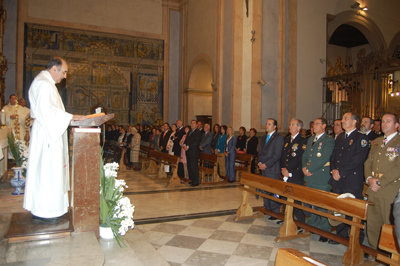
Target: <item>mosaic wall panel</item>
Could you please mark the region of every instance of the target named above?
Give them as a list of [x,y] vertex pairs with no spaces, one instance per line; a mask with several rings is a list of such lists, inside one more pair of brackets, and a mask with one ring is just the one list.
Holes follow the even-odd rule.
[[68,77],[59,86],[67,111],[72,113],[87,114],[93,112],[94,107],[101,105],[109,113],[116,113],[116,123],[128,125],[138,123],[155,124],[160,123],[163,117],[164,41],[162,40],[103,33],[34,24],[25,24],[25,33],[24,96],[26,97],[32,80],[45,66],[49,58],[56,55],[63,57],[67,60],[69,67]]

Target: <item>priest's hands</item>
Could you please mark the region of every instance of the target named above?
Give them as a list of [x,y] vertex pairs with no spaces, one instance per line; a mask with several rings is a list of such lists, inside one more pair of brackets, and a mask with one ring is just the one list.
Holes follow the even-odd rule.
[[77,121],[85,120],[86,118],[86,116],[84,115],[73,115],[72,120]]

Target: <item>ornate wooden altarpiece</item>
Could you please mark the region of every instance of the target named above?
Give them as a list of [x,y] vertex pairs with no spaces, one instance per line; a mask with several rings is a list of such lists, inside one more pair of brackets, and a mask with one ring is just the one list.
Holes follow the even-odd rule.
[[[355,65],[343,62],[342,58],[338,56],[335,65],[328,67],[326,76],[323,80],[323,116],[327,119],[329,124],[333,124],[333,120],[341,118],[343,114],[350,111],[363,116],[368,116],[374,118],[380,118],[386,111],[400,113],[399,104],[400,97],[391,97],[391,92],[399,90],[400,68],[399,59],[394,51],[372,52],[365,56],[365,51],[361,50]],[[399,72],[399,76],[394,74]]]
[[73,29],[68,28],[34,24],[25,24],[25,50],[24,73],[24,84],[23,88],[25,97],[33,79],[39,71],[43,70],[49,58],[56,55],[63,57],[67,60],[69,68],[67,79],[60,86],[60,92],[68,112],[82,114],[93,113],[95,107],[102,106],[106,112],[115,114],[115,123],[124,125],[137,123],[156,124],[163,119],[164,52],[164,44],[163,40]]

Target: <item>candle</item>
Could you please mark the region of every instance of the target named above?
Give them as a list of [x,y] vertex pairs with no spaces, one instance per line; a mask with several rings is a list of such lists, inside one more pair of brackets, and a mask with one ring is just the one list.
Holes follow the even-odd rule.
[[1,124],[4,125],[5,125],[5,112],[2,108],[0,117],[1,121]]

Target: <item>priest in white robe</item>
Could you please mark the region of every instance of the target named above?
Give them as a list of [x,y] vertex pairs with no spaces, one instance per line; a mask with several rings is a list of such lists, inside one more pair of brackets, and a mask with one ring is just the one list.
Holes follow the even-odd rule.
[[69,181],[69,163],[67,133],[67,129],[71,120],[83,120],[85,116],[77,115],[73,115],[66,112],[61,98],[55,85],[66,77],[68,69],[67,63],[62,58],[56,57],[49,61],[47,69],[40,72],[33,81],[29,90],[29,98],[31,106],[31,116],[34,120],[31,131],[28,164],[26,181],[24,201],[23,207],[32,213],[35,219],[45,222],[54,223],[58,221],[57,218],[67,213],[69,205],[68,199]]

